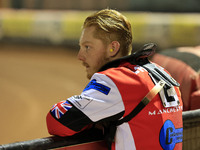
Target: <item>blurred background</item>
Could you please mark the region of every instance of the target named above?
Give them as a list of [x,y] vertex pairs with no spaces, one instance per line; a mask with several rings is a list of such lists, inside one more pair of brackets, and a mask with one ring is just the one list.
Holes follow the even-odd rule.
[[160,49],[179,46],[194,46],[199,44],[200,38],[200,18],[199,14],[200,10],[200,0],[170,0],[166,1],[158,0],[150,0],[152,1],[144,0],[103,0],[99,1],[89,0],[15,0],[0,0],[0,42],[16,42],[52,45],[63,45],[72,46],[76,48],[80,33],[83,21],[91,12],[105,8],[110,8],[115,9],[124,13],[124,15],[128,17],[133,27],[133,37],[134,35],[133,43],[136,50],[139,44],[139,46],[149,42],[153,42],[157,43]]
[[153,42],[158,45],[158,51],[164,51],[167,49],[173,49],[179,47],[194,47],[200,45],[200,0],[150,0],[88,0],[0,0],[0,103],[1,111],[0,116],[1,120],[0,127],[0,144],[12,143],[12,142],[28,140],[49,136],[46,127],[45,118],[47,113],[54,104],[59,101],[81,92],[88,82],[84,69],[76,58],[79,37],[81,33],[81,27],[85,18],[93,12],[101,9],[108,8],[116,9],[124,14],[131,22],[133,29],[133,50],[137,50],[141,46],[146,43]]

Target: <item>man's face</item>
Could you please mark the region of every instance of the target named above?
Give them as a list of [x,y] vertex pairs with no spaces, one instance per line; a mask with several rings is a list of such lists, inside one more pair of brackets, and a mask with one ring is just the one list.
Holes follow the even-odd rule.
[[83,65],[86,67],[87,77],[90,79],[94,73],[96,73],[103,65],[107,63],[109,59],[108,53],[108,46],[107,46],[99,39],[93,37],[95,36],[93,36],[95,32],[94,31],[96,30],[94,26],[90,26],[92,27],[87,27],[84,29],[83,30],[80,39],[80,49],[78,55],[78,59],[82,61]]

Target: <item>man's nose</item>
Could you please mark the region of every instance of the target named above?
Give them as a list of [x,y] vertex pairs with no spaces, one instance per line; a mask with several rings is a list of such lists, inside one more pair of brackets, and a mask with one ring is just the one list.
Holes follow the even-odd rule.
[[77,55],[78,60],[84,61],[85,60],[82,50],[80,49]]

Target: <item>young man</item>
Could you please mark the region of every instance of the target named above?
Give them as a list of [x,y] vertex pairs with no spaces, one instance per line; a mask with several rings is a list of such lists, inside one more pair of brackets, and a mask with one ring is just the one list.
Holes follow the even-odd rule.
[[[64,101],[57,103],[50,111],[47,116],[47,125],[49,133],[53,135],[64,136],[69,136],[86,129],[92,125],[97,124],[105,129],[106,133],[106,137],[110,137],[114,136],[114,141],[111,148],[116,150],[153,149],[182,149],[182,134],[183,130],[182,119],[182,102],[178,88],[175,85],[170,76],[164,72],[164,70],[157,67],[145,59],[145,64],[140,61],[136,61],[135,55],[130,55],[131,51],[132,39],[131,26],[127,19],[120,13],[114,10],[109,9],[105,9],[88,16],[84,23],[81,37],[80,38],[80,50],[78,54],[78,59],[81,60],[86,68],[87,76],[90,80],[89,83],[80,95],[73,96]],[[130,119],[120,123],[116,121],[124,118],[134,110],[138,105],[143,106],[136,110],[135,117],[127,117]],[[157,90],[158,94],[153,90],[160,86],[161,90]],[[165,86],[161,84],[161,79]],[[111,130],[115,132],[110,133]]]

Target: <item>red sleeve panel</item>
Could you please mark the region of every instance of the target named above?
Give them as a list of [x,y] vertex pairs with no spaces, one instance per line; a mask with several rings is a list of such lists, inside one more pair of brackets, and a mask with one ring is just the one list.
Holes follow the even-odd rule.
[[62,137],[66,136],[70,136],[76,133],[77,133],[77,132],[70,129],[65,126],[59,122],[52,116],[50,112],[47,114],[46,120],[47,122],[47,126],[49,134],[53,135],[64,136]]

